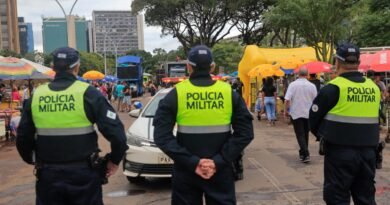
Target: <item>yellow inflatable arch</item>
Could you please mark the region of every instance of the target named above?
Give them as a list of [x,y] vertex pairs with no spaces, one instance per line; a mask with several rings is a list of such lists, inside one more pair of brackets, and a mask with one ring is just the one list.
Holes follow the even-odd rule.
[[243,97],[248,106],[250,102],[250,78],[248,74],[250,70],[257,66],[261,64],[272,64],[277,63],[285,59],[295,58],[305,60],[313,59],[314,60],[316,59],[315,50],[310,47],[296,48],[286,49],[264,48],[260,48],[255,45],[248,45],[245,49],[243,56],[239,64],[238,69],[238,76],[243,83],[244,87]]

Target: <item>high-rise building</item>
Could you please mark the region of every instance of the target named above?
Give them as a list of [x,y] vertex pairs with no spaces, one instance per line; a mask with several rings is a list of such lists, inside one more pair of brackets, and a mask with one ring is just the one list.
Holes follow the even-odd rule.
[[93,33],[93,25],[92,21],[88,21],[87,24],[88,22],[88,52],[94,52],[94,48]]
[[19,38],[20,46],[20,53],[23,54],[30,52],[34,52],[34,45],[33,34],[32,25],[33,24],[24,22],[24,18],[22,17],[18,17]]
[[74,16],[67,16],[68,21],[64,18],[43,18],[42,32],[43,34],[43,47],[44,53],[51,53],[56,49],[60,47],[70,46],[80,51],[88,51],[88,27],[87,22],[85,18]]
[[1,30],[0,35],[0,49],[5,49],[12,50],[18,53],[20,52],[19,41],[18,23],[17,12],[17,1],[15,0],[0,0],[0,26]]
[[93,25],[94,51],[99,53],[103,53],[105,52],[113,54],[124,55],[127,51],[135,49],[143,50],[144,46],[143,15],[136,16],[131,14],[131,11],[93,11],[92,18],[93,16]]

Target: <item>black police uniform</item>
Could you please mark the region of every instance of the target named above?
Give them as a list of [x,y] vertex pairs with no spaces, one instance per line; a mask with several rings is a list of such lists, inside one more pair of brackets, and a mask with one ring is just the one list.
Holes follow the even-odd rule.
[[[349,205],[351,194],[355,204],[360,205],[375,205],[375,188],[374,184],[376,160],[376,149],[379,138],[379,126],[375,124],[353,124],[337,122],[339,126],[328,126],[332,123],[337,123],[324,119],[325,115],[336,105],[339,99],[339,88],[333,84],[329,84],[321,89],[318,96],[314,100],[309,119],[311,131],[318,139],[323,138],[324,142],[325,161],[324,162],[324,178],[325,176],[323,197],[328,205]],[[356,71],[339,75],[353,82],[362,83],[366,81],[362,74]]]
[[[178,101],[176,89],[172,89],[160,103],[153,122],[155,127],[154,134],[155,142],[159,148],[175,161],[174,168],[172,188],[172,204],[179,205],[201,205],[204,192],[207,205],[217,204],[222,205],[231,205],[236,203],[232,162],[238,158],[242,150],[250,143],[253,138],[253,132],[252,117],[241,97],[236,93],[232,91],[233,113],[231,123],[234,131],[233,134],[229,133],[213,134],[180,134],[176,139],[173,135],[172,131],[175,125],[178,108]],[[209,180],[204,180],[194,172],[201,158],[212,158],[216,165],[216,174]],[[210,86],[215,83],[211,78],[208,72],[203,71],[191,74],[190,82],[196,86]],[[188,150],[196,150],[196,155]],[[211,157],[210,153],[217,153]]]
[[[31,107],[31,97],[27,102],[17,132],[17,148],[23,160],[29,164],[35,164],[33,154],[35,151],[36,160],[40,167],[37,176],[36,190],[37,194],[37,204],[48,205],[67,205],[71,204],[90,205],[98,205],[103,204],[102,195],[101,178],[97,170],[91,168],[89,162],[90,155],[98,150],[98,136],[95,131],[89,134],[66,136],[39,136],[35,139],[36,128],[33,121]],[[107,117],[107,111],[116,112],[104,97],[96,88],[89,86],[84,95],[84,107],[87,117],[92,123],[96,123],[100,131],[103,135],[111,144],[111,156],[110,160],[115,164],[119,164],[125,152],[128,148],[126,142],[126,138],[123,125],[118,117]],[[60,72],[56,74],[54,81],[49,84],[49,88],[54,91],[61,91],[66,89],[70,86],[77,80],[75,76],[69,73],[64,72]]]

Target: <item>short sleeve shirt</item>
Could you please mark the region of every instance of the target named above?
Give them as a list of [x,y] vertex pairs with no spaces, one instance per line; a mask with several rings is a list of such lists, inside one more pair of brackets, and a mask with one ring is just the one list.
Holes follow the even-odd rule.
[[303,118],[308,119],[311,106],[315,97],[317,96],[317,90],[314,84],[304,78],[300,78],[290,84],[287,90],[285,97],[285,99],[290,101],[290,114],[293,120],[300,118]]

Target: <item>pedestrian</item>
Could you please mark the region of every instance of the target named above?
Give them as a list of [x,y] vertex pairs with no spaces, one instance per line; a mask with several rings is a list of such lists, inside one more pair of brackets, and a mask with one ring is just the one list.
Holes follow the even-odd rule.
[[107,97],[109,102],[111,103],[112,97],[113,88],[112,83],[108,83],[106,84],[107,90]]
[[[155,126],[154,135],[155,142],[159,148],[171,158],[174,162],[172,185],[172,205],[179,205],[186,204],[203,205],[203,196],[208,204],[232,205],[236,203],[234,177],[232,164],[240,155],[243,150],[253,139],[252,117],[239,93],[233,92],[230,85],[221,81],[213,81],[210,75],[215,66],[210,49],[202,45],[190,49],[187,66],[191,74],[189,79],[177,84],[160,103],[154,119],[153,125]],[[172,134],[177,122],[177,138]]]
[[267,77],[265,81],[265,83],[262,89],[262,98],[263,96],[262,103],[262,107],[264,107],[266,111],[268,121],[268,125],[275,125],[276,117],[276,110],[277,94],[275,86],[273,84],[273,78],[271,77]]
[[131,98],[132,98],[131,94],[131,90],[129,85],[127,84],[125,84],[125,86],[123,90],[123,104],[122,113],[125,109],[125,112],[130,112],[131,110]]
[[124,95],[123,94],[123,90],[126,84],[126,83],[124,80],[120,85],[120,83],[116,86],[116,90],[118,98],[118,103],[117,110],[123,112],[123,99]]
[[298,144],[300,148],[299,151],[299,158],[302,162],[307,163],[310,161],[310,155],[308,147],[309,141],[309,124],[308,120],[309,116],[309,112],[313,101],[317,94],[317,90],[315,85],[306,79],[308,74],[308,70],[304,67],[299,69],[299,78],[290,84],[287,90],[285,98],[285,107],[284,111],[286,117],[291,116],[294,129]]
[[[56,50],[52,53],[54,68],[56,72],[55,78],[51,83],[47,83],[37,87],[33,95],[26,104],[17,132],[17,148],[20,155],[26,163],[35,165],[35,171],[37,179],[36,186],[37,204],[43,205],[66,204],[103,205],[101,184],[104,178],[112,176],[118,169],[119,164],[127,149],[125,132],[123,125],[112,107],[100,92],[95,88],[83,82],[77,80],[76,76],[80,69],[79,53],[72,48],[64,47]],[[96,167],[98,148],[98,136],[93,125],[96,124],[99,130],[111,144],[111,152],[108,158],[107,164]]]
[[155,84],[151,81],[149,81],[148,86],[152,97],[153,96],[156,94],[157,90],[157,88]]
[[324,200],[328,205],[343,204],[350,204],[351,195],[355,205],[375,205],[375,187],[376,149],[378,145],[379,137],[379,126],[378,115],[380,99],[380,90],[372,80],[364,77],[358,70],[360,53],[359,48],[353,44],[343,43],[336,49],[335,64],[339,75],[327,85],[320,90],[319,94],[315,99],[311,108],[309,120],[312,132],[321,142],[321,153],[325,155],[324,164],[324,179],[323,194]]
[[316,74],[310,74],[309,77],[309,81],[315,85],[317,91],[318,93],[321,87],[321,81],[318,79]]

